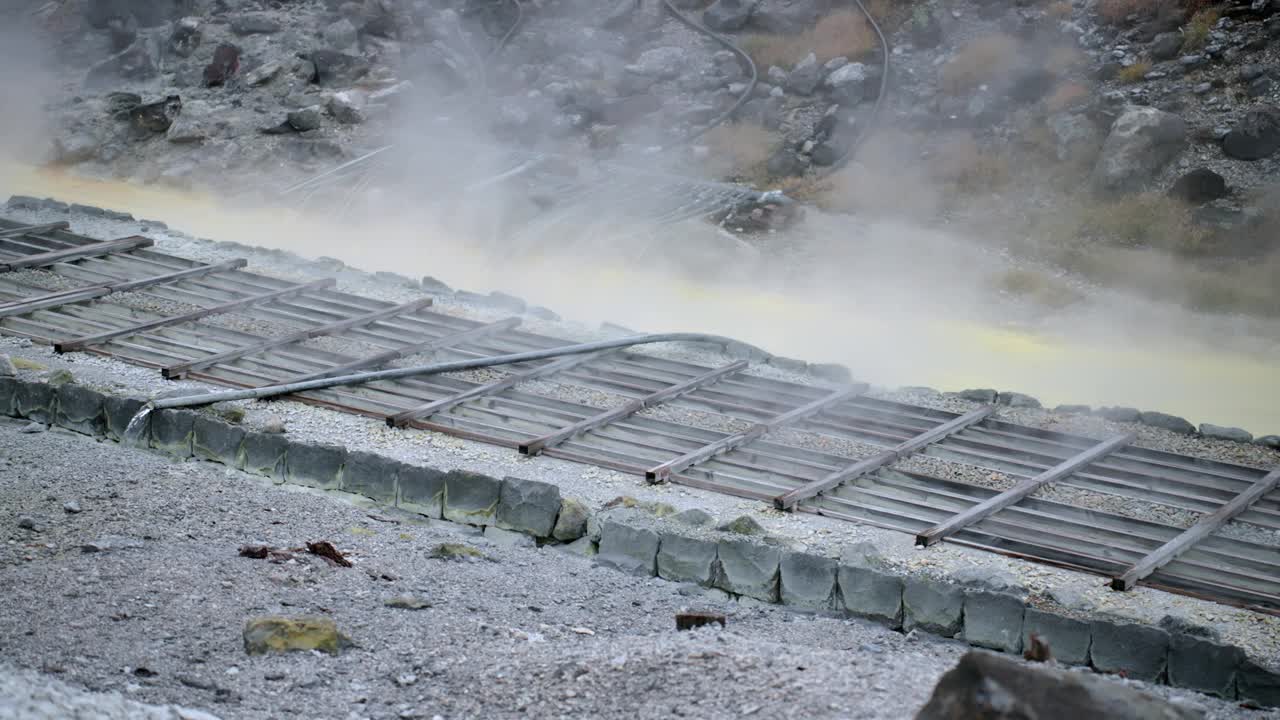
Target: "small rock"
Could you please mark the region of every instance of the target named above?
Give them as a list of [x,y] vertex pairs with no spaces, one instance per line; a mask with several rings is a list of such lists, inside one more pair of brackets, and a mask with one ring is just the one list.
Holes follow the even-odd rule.
[[1110,421],[1117,422],[1138,422],[1141,418],[1141,411],[1135,408],[1127,407],[1101,407],[1095,413],[1096,415]]
[[0,354],[0,377],[11,377],[16,375],[16,368],[10,358],[7,354]]
[[1255,444],[1274,449],[1280,450],[1280,435],[1267,435],[1256,438],[1254,442]]
[[1150,411],[1143,411],[1140,416],[1141,422],[1146,425],[1164,429],[1180,434],[1189,435],[1195,433],[1195,426],[1183,418],[1160,412]]
[[1001,392],[998,396],[998,404],[1016,408],[1040,408],[1042,406],[1039,400],[1031,396],[1022,393],[1014,392]]
[[819,65],[815,53],[810,53],[798,63],[788,75],[785,85],[786,89],[797,94],[806,96],[812,94],[822,79],[822,69]]
[[72,500],[63,504],[63,510],[69,514],[77,514],[83,511],[80,505],[77,501]]
[[427,554],[428,558],[459,561],[472,561],[484,559],[485,555],[477,549],[461,543],[440,543],[433,547]]
[[80,547],[83,553],[100,553],[104,552],[143,548],[143,543],[125,536],[108,535],[110,536],[103,536],[90,542],[82,544]]
[[342,50],[354,45],[357,39],[358,30],[350,20],[344,18],[329,25],[323,32],[324,39],[332,48]]
[[413,610],[418,610],[431,608],[432,604],[427,600],[411,595],[400,595],[388,599],[384,601],[384,605],[391,608]]
[[255,13],[247,13],[230,18],[230,24],[232,31],[238,35],[269,34],[277,32],[281,29],[280,23],[265,14]]
[[994,403],[998,396],[997,390],[991,389],[983,388],[981,389],[968,389],[960,391],[957,395],[960,398],[976,402],[987,403]]
[[1151,46],[1150,53],[1152,61],[1162,62],[1177,58],[1184,42],[1180,33],[1174,32],[1168,32],[1157,35]]
[[1248,96],[1256,98],[1265,96],[1270,93],[1274,83],[1269,77],[1260,77],[1247,84],[1246,93]]
[[1100,153],[1092,178],[1095,188],[1101,191],[1133,191],[1145,185],[1177,155],[1181,152],[1186,143],[1186,123],[1178,116],[1150,107],[1129,107],[1115,121]]
[[567,497],[562,499],[560,509],[552,533],[554,539],[564,542],[573,541],[583,536],[586,532],[586,528],[590,513],[585,504],[576,499]]
[[291,127],[300,132],[304,132],[320,128],[322,123],[322,108],[318,105],[313,105],[289,112],[287,116],[287,122]]
[[1199,426],[1199,431],[1202,436],[1207,438],[1227,440],[1242,443],[1249,443],[1253,441],[1252,434],[1238,427],[1227,427],[1204,423]]
[[281,418],[274,416],[270,416],[263,421],[262,428],[262,432],[269,434],[283,434],[288,431],[284,422]]
[[1181,176],[1169,190],[1169,195],[1186,203],[1194,205],[1198,205],[1218,199],[1227,195],[1227,187],[1225,177],[1208,168],[1197,168]]
[[261,86],[275,79],[280,73],[283,67],[279,62],[272,61],[261,64],[245,74],[245,83],[253,87]]
[[753,10],[757,4],[756,0],[716,0],[703,14],[703,22],[709,28],[718,32],[735,32],[744,28],[750,18]]
[[763,535],[767,533],[766,529],[761,526],[755,519],[747,515],[743,515],[719,526],[716,529],[721,531],[745,535]]
[[222,43],[216,47],[212,61],[206,66],[203,72],[203,80],[206,87],[222,86],[240,70],[240,51],[237,46],[227,43]]
[[1280,149],[1280,109],[1273,106],[1249,111],[1227,134],[1222,141],[1223,152],[1228,156],[1236,159],[1250,161],[1262,159],[1270,156]]
[[335,119],[344,124],[359,124],[365,121],[364,109],[365,105],[365,97],[363,93],[353,90],[335,93],[330,100],[328,108]]
[[298,651],[316,650],[335,655],[352,644],[348,638],[339,632],[333,620],[326,618],[289,618],[273,616],[250,618],[243,631],[243,642],[246,653],[252,655]]
[[418,676],[412,673],[407,673],[396,676],[395,683],[401,687],[408,687],[413,685],[418,681]]
[[19,433],[28,434],[33,434],[42,433],[47,430],[46,426],[41,423],[35,422],[30,422],[19,429]]
[[203,33],[200,19],[195,17],[187,17],[181,19],[174,24],[174,28],[169,39],[169,49],[175,54],[181,57],[190,57],[199,46],[202,39]]
[[695,508],[691,508],[680,512],[672,516],[672,520],[696,527],[709,527],[713,525],[715,521],[713,516],[703,510]]
[[829,90],[833,100],[843,105],[850,106],[856,105],[862,101],[866,95],[865,88],[868,81],[867,67],[863,64],[854,62],[844,65],[833,71],[823,83]]
[[19,515],[17,519],[17,528],[28,530],[35,532],[41,532],[43,528],[42,524],[37,521],[36,518],[30,515]]
[[1092,412],[1092,408],[1087,405],[1062,404],[1055,407],[1054,410],[1055,413],[1072,415],[1078,414],[1087,415]]

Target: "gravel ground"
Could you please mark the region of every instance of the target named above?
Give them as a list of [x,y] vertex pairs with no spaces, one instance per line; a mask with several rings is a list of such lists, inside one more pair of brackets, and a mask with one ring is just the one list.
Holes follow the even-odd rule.
[[[88,701],[60,683],[138,701],[198,708],[220,718],[695,717],[908,718],[923,704],[936,680],[965,650],[956,643],[894,633],[873,624],[793,614],[776,607],[721,600],[696,588],[626,576],[552,549],[498,547],[458,526],[416,519],[285,486],[273,486],[209,463],[184,463],[60,431],[18,434],[16,421],[0,421],[0,503],[11,512],[0,521],[0,644],[5,662],[44,674],[0,672],[6,697],[39,694],[58,708],[37,718],[71,717],[70,708]],[[330,617],[356,645],[339,655],[246,656],[240,634],[247,617],[270,615]],[[291,548],[318,539],[330,539],[355,565],[344,569],[303,553],[280,563],[239,557],[236,549],[251,542]],[[671,615],[684,607],[727,612],[729,628],[676,633]],[[1153,686],[1152,692],[1205,709],[1211,718],[1268,717],[1183,691]],[[429,548],[442,541],[469,543],[488,556],[479,562],[430,560]],[[175,713],[146,715],[117,697],[94,696],[96,717],[184,717]],[[417,611],[388,607],[384,601],[407,594],[430,605]],[[18,527],[17,513],[35,518],[36,531]],[[105,551],[83,552],[82,545],[108,543]],[[49,673],[62,682],[44,686]]]

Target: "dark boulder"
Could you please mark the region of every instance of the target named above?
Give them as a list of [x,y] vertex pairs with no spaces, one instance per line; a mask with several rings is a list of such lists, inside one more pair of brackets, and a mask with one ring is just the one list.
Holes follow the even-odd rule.
[[1226,182],[1222,175],[1208,168],[1196,168],[1177,179],[1169,191],[1169,196],[1189,204],[1198,205],[1224,197],[1228,194]]
[[310,80],[322,86],[348,86],[354,83],[368,73],[370,66],[366,61],[359,57],[332,50],[324,49],[311,52],[305,59],[309,60],[315,67],[315,74]]
[[740,30],[746,25],[757,3],[756,0],[717,0],[703,13],[703,21],[710,29],[722,32],[732,32]]
[[1185,40],[1179,32],[1166,32],[1157,36],[1151,46],[1149,53],[1153,61],[1162,62],[1175,59],[1180,53]]
[[1223,152],[1228,156],[1236,159],[1250,161],[1267,158],[1280,149],[1280,109],[1273,107],[1265,107],[1248,112],[1227,134],[1222,141]]
[[160,101],[136,106],[129,113],[130,124],[135,136],[144,137],[154,134],[166,132],[180,113],[182,109],[182,102],[179,96],[171,95]]
[[199,20],[195,18],[184,18],[176,23],[169,39],[169,49],[176,55],[183,57],[190,57],[200,45],[203,34],[202,28]]
[[1030,666],[1008,658],[985,652],[969,652],[939,680],[929,701],[916,716],[916,720],[1023,720],[1080,720],[1084,718],[1106,718],[1110,720],[1191,720],[1202,716],[1198,710],[1177,705],[1103,677],[1040,666]]
[[206,66],[203,72],[204,83],[207,87],[222,86],[240,70],[240,51],[237,46],[227,43],[221,43],[215,50],[212,61]]

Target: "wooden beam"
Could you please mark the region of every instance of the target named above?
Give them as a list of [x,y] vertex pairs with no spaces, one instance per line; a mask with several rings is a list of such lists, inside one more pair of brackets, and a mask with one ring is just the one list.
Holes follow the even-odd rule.
[[211,265],[203,265],[171,273],[137,280],[125,281],[56,292],[0,304],[0,317],[24,314],[51,307],[55,307],[89,300],[116,292],[127,292],[150,286],[169,283],[236,269],[246,266],[248,262],[242,258]]
[[162,369],[162,375],[169,379],[180,379],[189,373],[284,345],[335,334],[354,327],[365,325],[403,313],[412,312],[432,304],[432,298],[423,298],[417,300],[372,312],[345,320],[334,322],[287,335],[219,353],[195,360],[168,366]]
[[25,268],[42,267],[62,262],[123,252],[152,246],[155,242],[148,238],[135,236],[121,239],[101,242],[24,256],[0,263],[0,272],[7,272]]
[[800,501],[820,494],[904,458],[917,450],[982,420],[995,411],[995,406],[987,405],[943,423],[901,443],[887,451],[857,462],[773,499],[777,509],[791,509]]
[[567,370],[598,358],[613,351],[605,351],[596,353],[568,356],[539,367],[509,375],[505,378],[482,385],[402,412],[387,418],[387,424],[393,427],[403,427],[417,420],[424,420],[435,414],[446,411],[468,400],[495,394],[523,382]]
[[3,230],[0,230],[0,238],[17,237],[24,235],[37,234],[51,231],[66,230],[70,229],[70,223],[66,221],[58,221],[58,222],[36,225],[25,226]]
[[725,437],[646,471],[646,479],[651,483],[659,483],[667,481],[671,475],[679,473],[689,467],[757,439],[771,431],[818,413],[837,403],[867,390],[865,384],[841,389],[816,400],[755,425],[747,430]]
[[929,546],[962,529],[978,522],[998,511],[1020,501],[1041,487],[1068,476],[1094,462],[1131,443],[1135,436],[1132,432],[1106,440],[1071,457],[1036,476],[1020,482],[1016,486],[998,494],[918,534],[915,543],[920,546]]
[[521,324],[521,319],[513,317],[479,326],[467,330],[412,344],[379,353],[334,367],[281,380],[279,384],[292,383],[345,374],[366,368],[377,367],[397,359],[421,353],[426,353],[458,346],[476,339],[513,328]]
[[102,344],[121,337],[125,337],[168,326],[190,322],[214,315],[230,312],[240,308],[333,286],[336,282],[331,277],[307,283],[259,294],[180,315],[166,317],[116,330],[54,343],[54,348],[57,353],[77,351],[89,346]]
[[1261,498],[1280,487],[1280,468],[1276,468],[1213,513],[1202,517],[1199,521],[1143,558],[1118,577],[1112,579],[1111,587],[1116,590],[1128,590],[1157,570],[1191,549],[1195,544],[1217,531],[1229,521],[1250,507]]
[[523,454],[533,456],[540,454],[544,448],[552,446],[577,435],[597,428],[713,383],[728,375],[748,367],[747,361],[740,361],[706,372],[682,383],[665,388],[629,402],[616,408],[602,412],[557,431],[519,445],[519,451]]

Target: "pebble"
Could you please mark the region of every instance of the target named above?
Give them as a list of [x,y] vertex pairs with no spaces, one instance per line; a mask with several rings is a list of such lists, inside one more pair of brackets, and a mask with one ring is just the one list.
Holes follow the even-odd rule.
[[29,422],[18,431],[25,434],[36,434],[46,432],[47,428],[44,424],[36,422]]
[[63,504],[63,510],[70,514],[76,514],[82,512],[82,509],[80,505],[77,501],[72,500]]

